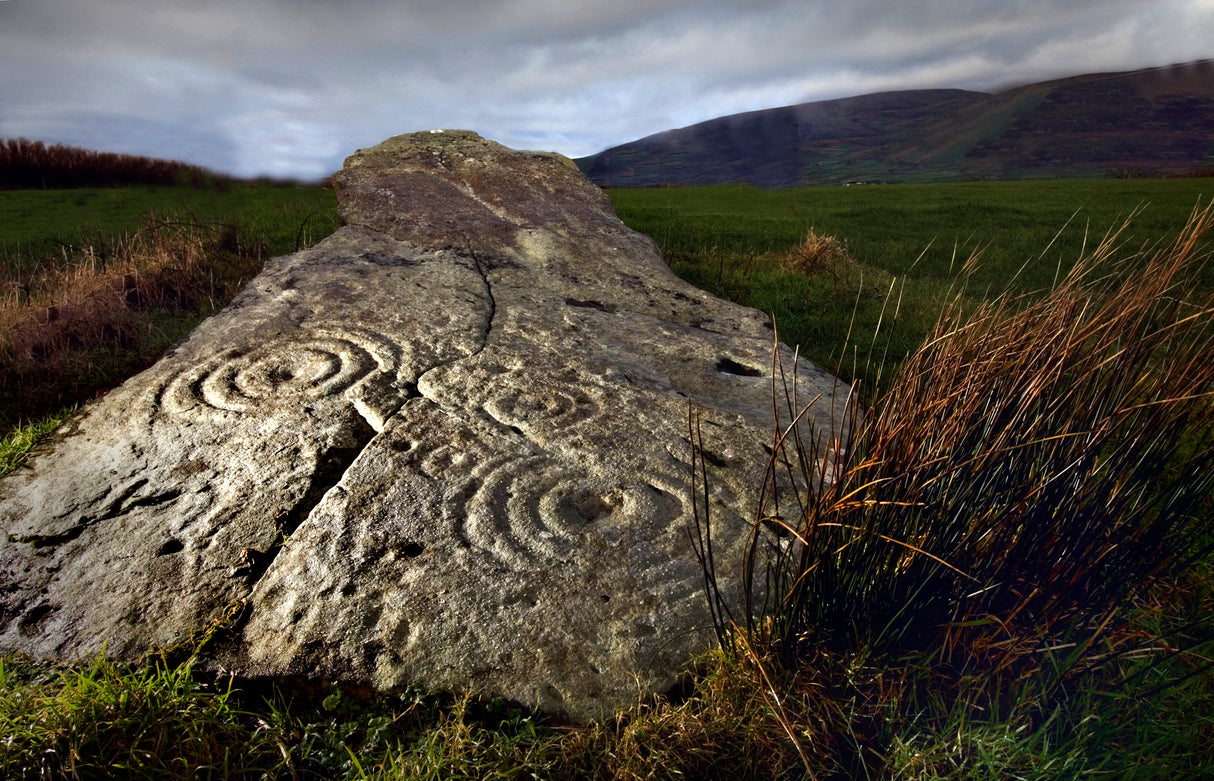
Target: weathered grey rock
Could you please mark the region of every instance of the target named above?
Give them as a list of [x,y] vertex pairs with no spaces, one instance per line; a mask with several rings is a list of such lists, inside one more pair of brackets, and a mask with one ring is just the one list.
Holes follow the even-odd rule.
[[[399,136],[351,157],[336,178],[344,227],[310,250],[274,259],[225,311],[209,319],[153,367],[79,413],[24,469],[3,481],[0,505],[0,648],[59,658],[99,652],[128,657],[190,640],[223,616],[239,615],[209,659],[248,675],[302,674],[394,688],[409,685],[498,695],[580,720],[595,718],[673,684],[689,653],[712,642],[711,623],[691,539],[689,404],[702,411],[719,566],[727,594],[737,594],[736,572],[769,450],[772,330],[767,317],[692,289],[669,273],[650,240],[622,226],[604,195],[559,155],[515,152],[464,131]],[[805,398],[847,391],[804,360],[796,366]]]

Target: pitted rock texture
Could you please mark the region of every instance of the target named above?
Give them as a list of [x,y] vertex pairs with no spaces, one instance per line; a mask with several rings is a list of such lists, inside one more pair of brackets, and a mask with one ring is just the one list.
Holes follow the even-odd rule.
[[[689,654],[713,642],[702,576],[691,541],[689,408],[700,414],[719,574],[726,598],[738,597],[737,574],[770,447],[773,332],[767,317],[691,288],[670,273],[650,240],[620,224],[605,196],[559,155],[512,151],[469,132],[401,135],[350,157],[336,179],[343,227],[312,249],[273,259],[227,309],[205,322],[154,366],[82,411],[0,487],[0,649],[58,658],[105,652],[126,657],[189,641],[223,616],[239,615],[206,650],[208,661],[253,676],[302,675],[396,688],[408,685],[500,696],[580,721],[599,718],[673,685]],[[847,387],[781,348],[805,401],[820,394],[821,423]]]

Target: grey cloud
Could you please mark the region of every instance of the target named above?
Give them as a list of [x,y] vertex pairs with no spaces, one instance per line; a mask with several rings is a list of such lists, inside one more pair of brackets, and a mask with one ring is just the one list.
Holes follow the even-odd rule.
[[[511,145],[550,148],[578,156],[666,128],[738,111],[886,89],[944,86],[989,89],[1090,70],[1139,67],[1212,55],[1201,33],[1214,27],[1212,0],[974,0],[811,2],[804,0],[623,0],[571,3],[566,0],[396,0],[21,0],[0,3],[0,136],[52,133],[55,140],[90,145],[138,143],[143,153],[172,157],[199,154],[207,165],[240,173],[322,175],[356,147],[375,143],[390,134],[428,127],[469,127]],[[105,115],[108,127],[129,129],[101,132],[90,118]]]

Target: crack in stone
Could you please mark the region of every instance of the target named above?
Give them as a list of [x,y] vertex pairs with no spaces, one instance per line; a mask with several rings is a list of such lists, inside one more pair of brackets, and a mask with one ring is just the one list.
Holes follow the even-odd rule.
[[157,494],[131,499],[149,481],[145,478],[136,481],[128,487],[99,515],[81,517],[69,530],[56,534],[6,535],[9,543],[27,544],[36,549],[51,547],[70,542],[78,538],[88,529],[100,523],[120,517],[139,507],[153,507],[176,500],[183,493],[181,489],[173,489]]
[[466,240],[464,253],[471,259],[484,285],[484,291],[489,307],[489,315],[480,342],[479,347],[467,355],[458,357],[448,361],[439,362],[427,369],[419,375],[415,387],[419,395],[428,399],[421,389],[425,384],[426,376],[437,370],[461,361],[472,359],[484,352],[488,345],[489,337],[493,330],[497,314],[497,304],[488,269],[474,250]]
[[492,331],[497,311],[497,305],[488,271],[470,245],[466,242],[466,251],[471,258],[485,286],[485,291],[490,309],[487,325],[480,349],[468,357],[473,357],[484,350],[488,342],[488,338]]
[[361,415],[353,418],[353,426],[345,432],[353,439],[349,444],[330,448],[321,454],[309,479],[309,484],[302,497],[286,515],[275,519],[275,526],[280,538],[264,550],[249,548],[244,549],[240,560],[233,566],[231,575],[245,578],[252,588],[263,577],[283,549],[283,542],[300,527],[333,489],[338,486],[352,465],[364,451],[377,434],[375,427]]
[[319,459],[303,497],[286,516],[274,522],[281,538],[265,550],[246,548],[242,553],[242,559],[232,569],[232,574],[246,579],[252,590],[270,568],[283,548],[282,541],[298,530],[331,491],[338,487],[345,475],[378,434],[385,430],[392,418],[397,415],[410,398],[425,398],[420,389],[424,377],[431,372],[458,361],[474,357],[485,349],[492,328],[497,309],[487,268],[475,252],[468,246],[465,253],[472,261],[485,286],[485,293],[489,306],[489,316],[478,348],[468,355],[437,363],[420,374],[416,383],[404,383],[401,387],[393,386],[405,398],[389,413],[384,415],[360,402],[361,398],[351,398],[351,404],[358,415],[351,430],[347,432],[354,440],[351,446],[330,448]]
[[[279,538],[264,550],[247,547],[229,573],[234,577],[241,577],[247,582],[251,596],[284,549],[286,538],[295,533],[332,491],[338,489],[346,474],[379,433],[386,430],[391,420],[399,414],[409,399],[426,397],[420,389],[427,374],[450,364],[476,356],[486,348],[497,310],[488,271],[474,251],[469,246],[466,250],[483,282],[489,306],[489,313],[479,347],[469,355],[438,362],[419,374],[415,383],[403,383],[392,387],[405,398],[389,413],[383,414],[359,402],[360,398],[350,398],[351,405],[358,414],[349,435],[353,438],[352,446],[331,448],[322,455],[303,497],[285,517],[275,520]],[[225,637],[240,638],[252,616],[246,597],[241,600],[246,606],[224,629]]]

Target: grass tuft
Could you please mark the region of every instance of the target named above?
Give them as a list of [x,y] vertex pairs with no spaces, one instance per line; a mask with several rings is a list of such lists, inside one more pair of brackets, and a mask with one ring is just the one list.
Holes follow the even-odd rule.
[[75,411],[75,407],[69,407],[28,424],[17,424],[0,441],[0,478],[23,465],[30,452],[42,438],[53,431]]
[[838,280],[841,265],[856,263],[845,243],[833,236],[820,234],[811,229],[807,233],[804,241],[788,251],[784,258],[784,265],[789,271],[810,277],[825,276]]
[[[843,643],[903,648],[942,641],[950,648],[963,636],[1007,637],[1014,627],[1031,626],[1046,633],[1090,624],[1096,632],[1129,592],[1176,573],[1210,552],[1202,511],[1214,480],[1211,459],[1214,442],[1214,297],[1190,300],[1184,277],[1203,258],[1192,253],[1200,236],[1214,224],[1214,210],[1206,208],[1171,246],[1117,260],[1115,235],[1108,238],[1046,297],[1026,305],[1002,296],[965,318],[958,307],[948,308],[923,347],[905,362],[895,380],[863,414],[852,406],[847,436],[831,443],[794,425],[779,434],[753,544],[775,554],[769,571],[778,638],[788,646],[843,632]],[[799,490],[791,495],[775,490],[780,471],[794,477]],[[781,546],[762,530],[775,524],[796,543]]]

